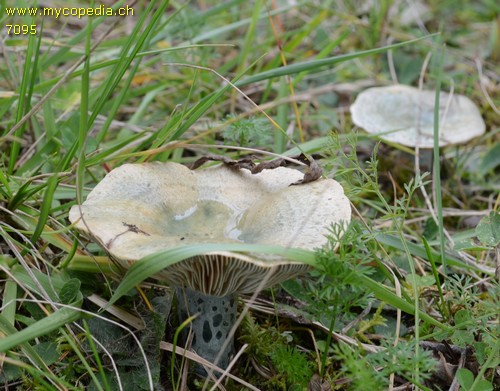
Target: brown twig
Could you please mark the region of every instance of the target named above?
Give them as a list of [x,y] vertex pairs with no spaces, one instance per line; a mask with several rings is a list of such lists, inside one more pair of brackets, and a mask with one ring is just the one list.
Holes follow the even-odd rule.
[[[222,155],[210,154],[197,159],[190,167],[193,170],[198,168],[208,161],[218,161],[232,168],[239,169],[248,169],[253,174],[257,174],[261,172],[265,169],[274,169],[280,167],[285,167],[292,164],[287,160],[280,158],[268,161],[257,163],[254,162],[256,156],[250,155],[238,160],[234,160]],[[308,157],[303,154],[293,157],[293,158],[307,165],[308,167],[305,172],[303,179],[293,183],[290,185],[296,185],[310,183],[320,178],[322,174],[322,170],[320,167],[312,157]]]

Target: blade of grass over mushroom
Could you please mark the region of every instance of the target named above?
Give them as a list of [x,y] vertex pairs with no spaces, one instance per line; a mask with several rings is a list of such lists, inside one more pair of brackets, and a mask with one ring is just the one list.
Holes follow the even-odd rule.
[[[115,303],[117,300],[147,278],[167,267],[188,258],[214,251],[255,252],[285,256],[289,259],[308,264],[313,267],[317,265],[314,252],[306,250],[292,248],[288,249],[276,246],[271,246],[247,244],[221,244],[209,243],[211,244],[192,245],[179,247],[164,251],[145,257],[136,263],[130,268],[108,303],[108,306]],[[374,293],[376,297],[385,302],[410,314],[415,314],[415,308],[413,304],[399,297],[383,286],[379,283],[366,276],[360,275],[356,277],[359,283],[368,287]],[[443,324],[421,311],[420,312],[421,319],[440,328],[447,328]]]
[[108,305],[114,304],[117,300],[141,282],[167,267],[186,259],[211,252],[217,251],[250,252],[280,255],[292,260],[313,266],[316,264],[314,252],[301,249],[289,248],[289,249],[277,246],[247,244],[208,243],[204,244],[197,244],[186,246],[181,246],[147,256],[134,263],[127,272],[121,283],[109,301]]
[[293,64],[266,71],[260,73],[246,78],[234,84],[239,87],[260,81],[266,80],[282,76],[295,74],[306,71],[318,70],[323,67],[330,66],[342,62],[361,57],[371,55],[382,53],[388,50],[391,50],[436,36],[438,34],[431,34],[426,36],[403,42],[386,46],[379,48],[356,52],[322,59],[303,62]]

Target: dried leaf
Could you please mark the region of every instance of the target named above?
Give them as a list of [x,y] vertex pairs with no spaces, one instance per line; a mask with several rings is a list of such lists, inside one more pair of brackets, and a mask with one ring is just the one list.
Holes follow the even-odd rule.
[[[308,160],[304,162],[309,166],[304,175],[304,178],[301,180],[292,184],[292,185],[296,185],[309,183],[315,181],[320,178],[322,174],[322,170],[319,166],[314,159],[310,158],[306,158]],[[305,155],[300,155],[303,156]]]
[[330,391],[332,390],[330,384],[322,379],[321,378],[318,374],[314,374],[309,383],[307,389],[307,391]]
[[251,171],[252,174],[256,174],[259,173],[265,169],[274,169],[281,166],[286,166],[288,162],[284,159],[280,158],[279,159],[271,160],[273,161],[262,162],[256,165]]

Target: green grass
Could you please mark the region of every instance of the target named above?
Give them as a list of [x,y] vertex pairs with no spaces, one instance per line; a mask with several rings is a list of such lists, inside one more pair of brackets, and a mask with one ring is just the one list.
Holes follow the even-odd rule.
[[[170,288],[149,278],[158,270],[183,258],[213,250],[255,251],[280,254],[312,264],[313,272],[241,301],[249,304],[236,333],[236,347],[246,347],[224,389],[303,390],[314,383],[340,390],[385,389],[411,383],[421,389],[449,389],[454,380],[466,390],[488,390],[498,386],[498,282],[495,271],[500,254],[499,107],[498,81],[500,52],[498,6],[494,1],[428,2],[428,12],[417,24],[403,21],[403,10],[384,0],[363,8],[358,1],[300,3],[234,0],[226,2],[136,2],[133,16],[83,18],[8,16],[5,10],[12,2],[0,1],[1,60],[0,76],[0,386],[11,389],[85,389],[96,390],[203,389],[204,381],[182,373],[179,350],[174,355],[179,325]],[[329,245],[316,252],[255,245],[199,245],[173,249],[148,257],[126,272],[114,264],[97,244],[75,231],[67,219],[70,207],[81,202],[106,173],[126,162],[173,161],[187,164],[210,152],[236,158],[253,152],[246,148],[292,156],[301,152],[313,155],[328,175],[341,183],[353,206],[354,220],[340,240],[333,229]],[[433,163],[416,171],[413,149],[382,143],[353,126],[348,109],[358,93],[368,86],[399,82],[417,86],[427,54],[433,54],[423,78],[425,88],[467,94],[479,107],[488,132],[464,145],[433,149]],[[37,35],[8,35],[6,25],[36,25]],[[459,370],[448,378],[440,368],[446,363]],[[74,1],[72,7],[92,4]]]

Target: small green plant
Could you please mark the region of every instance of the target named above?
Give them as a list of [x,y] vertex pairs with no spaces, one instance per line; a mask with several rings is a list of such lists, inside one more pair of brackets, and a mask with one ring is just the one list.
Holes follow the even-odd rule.
[[271,352],[270,357],[272,362],[277,373],[285,379],[287,387],[298,386],[302,389],[305,388],[312,377],[314,373],[313,368],[313,363],[306,354],[302,353],[292,346],[286,345],[279,345]]
[[315,372],[315,368],[309,354],[300,351],[294,346],[295,342],[291,333],[281,333],[274,327],[263,327],[255,323],[253,317],[247,316],[242,327],[243,332],[240,338],[241,341],[249,344],[247,351],[255,365],[261,365],[269,368],[269,379],[265,382],[266,388],[287,390],[293,387],[305,388]]
[[334,354],[341,364],[340,372],[338,375],[339,377],[346,376],[349,381],[349,385],[347,389],[366,391],[382,389],[384,388],[384,381],[378,373],[370,364],[367,359],[360,354],[360,352],[345,345],[337,345],[334,349]]
[[415,344],[402,341],[396,346],[386,342],[382,344],[383,349],[376,353],[364,354],[358,350],[344,345],[337,345],[334,350],[334,355],[341,363],[341,374],[350,380],[349,389],[362,390],[371,390],[386,389],[389,384],[389,377],[392,373],[410,380],[413,375],[414,368],[418,366],[421,370],[421,380],[429,379],[436,366],[436,362],[432,357],[432,353],[424,350],[419,350],[418,356],[415,352]]
[[475,378],[473,373],[466,368],[458,368],[456,376],[458,382],[464,391],[470,391],[474,390],[479,391],[492,391],[493,387],[492,383],[484,379],[481,379],[479,375]]
[[230,124],[226,126],[222,133],[226,145],[237,145],[245,147],[259,147],[273,142],[273,135],[274,129],[267,119],[263,118],[253,117],[234,120],[235,116],[231,116],[226,119]]
[[358,221],[353,221],[345,230],[343,236],[340,236],[341,227],[332,227],[332,233],[330,237],[329,245],[318,251],[317,256],[319,271],[312,271],[313,280],[305,280],[303,292],[299,298],[307,299],[309,312],[318,316],[323,320],[330,319],[334,321],[334,314],[338,316],[335,320],[336,324],[335,329],[340,329],[353,320],[356,312],[352,309],[366,307],[371,299],[371,294],[362,286],[357,283],[359,275],[370,276],[376,271],[368,266],[374,261],[375,248],[376,244],[372,239],[371,234],[367,233]]

